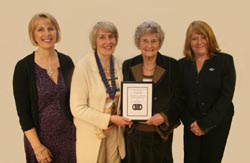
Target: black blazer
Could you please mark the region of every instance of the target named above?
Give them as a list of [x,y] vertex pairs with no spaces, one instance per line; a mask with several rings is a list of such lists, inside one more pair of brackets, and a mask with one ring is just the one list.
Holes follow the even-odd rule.
[[181,118],[186,128],[190,127],[191,123],[197,120],[198,124],[204,132],[207,132],[228,119],[232,118],[234,111],[234,107],[232,101],[233,96],[235,88],[236,78],[236,74],[233,60],[233,56],[223,53],[216,53],[215,56],[208,60],[206,60],[202,69],[198,75],[195,62],[189,60],[185,58],[180,59],[179,62],[181,74],[181,81],[183,81],[184,91],[186,98],[186,106],[184,110]]
[[[183,97],[181,93],[179,77],[178,64],[176,60],[158,53],[157,55],[156,62],[157,66],[153,78],[153,84],[154,82],[153,91],[153,107],[152,114],[161,113],[169,125],[171,126],[175,125],[178,120],[180,112],[181,114],[183,103]],[[141,82],[143,78],[142,69],[143,59],[141,54],[135,57],[124,61],[122,68],[123,73],[124,81],[139,81]]]
[[[17,112],[19,117],[19,121],[23,131],[28,130],[35,127],[37,131],[39,131],[38,112],[38,99],[36,82],[35,75],[35,71],[34,52],[27,56],[18,62],[15,67],[13,79],[13,89],[16,106]],[[69,106],[69,99],[71,79],[74,68],[73,60],[68,56],[57,51],[59,60],[60,66],[66,85],[68,88],[67,100],[66,102],[67,106],[65,112],[71,121],[72,117]]]

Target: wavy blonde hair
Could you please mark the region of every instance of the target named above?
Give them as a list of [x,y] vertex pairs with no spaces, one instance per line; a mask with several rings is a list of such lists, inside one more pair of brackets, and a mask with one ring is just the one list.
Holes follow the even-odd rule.
[[191,39],[192,33],[200,34],[201,35],[205,36],[205,37],[207,41],[208,50],[208,54],[210,58],[214,56],[215,53],[220,51],[220,49],[213,31],[209,25],[206,22],[202,21],[198,20],[200,21],[195,21],[191,22],[191,23],[188,28],[186,32],[186,37],[185,41],[184,50],[183,49],[184,56],[191,60],[195,60],[193,52],[191,48]]

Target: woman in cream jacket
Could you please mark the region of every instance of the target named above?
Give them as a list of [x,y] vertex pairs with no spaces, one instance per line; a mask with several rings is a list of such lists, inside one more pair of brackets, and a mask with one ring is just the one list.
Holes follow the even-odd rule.
[[131,121],[129,119],[119,116],[120,102],[120,82],[122,78],[121,72],[116,60],[113,56],[113,53],[117,44],[118,34],[116,27],[110,22],[98,22],[93,28],[90,34],[90,40],[93,51],[94,49],[94,54],[87,55],[78,62],[75,68],[73,75],[71,89],[71,96],[70,100],[71,110],[74,117],[74,123],[76,127],[77,137],[76,143],[77,163],[119,163],[121,159],[125,157],[125,149],[122,128],[127,125],[131,125]]

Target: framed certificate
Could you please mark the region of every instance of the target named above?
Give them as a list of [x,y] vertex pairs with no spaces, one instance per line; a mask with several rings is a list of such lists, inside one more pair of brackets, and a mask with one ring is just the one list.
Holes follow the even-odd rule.
[[152,101],[153,83],[151,82],[122,82],[121,86],[122,108],[122,113],[123,117],[126,117],[132,120],[145,120],[149,119],[152,115]]

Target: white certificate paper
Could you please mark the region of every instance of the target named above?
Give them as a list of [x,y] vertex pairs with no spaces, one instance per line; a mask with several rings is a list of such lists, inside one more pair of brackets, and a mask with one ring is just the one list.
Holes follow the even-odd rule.
[[145,120],[149,119],[152,115],[152,99],[153,83],[151,82],[122,82],[122,115],[132,120]]

